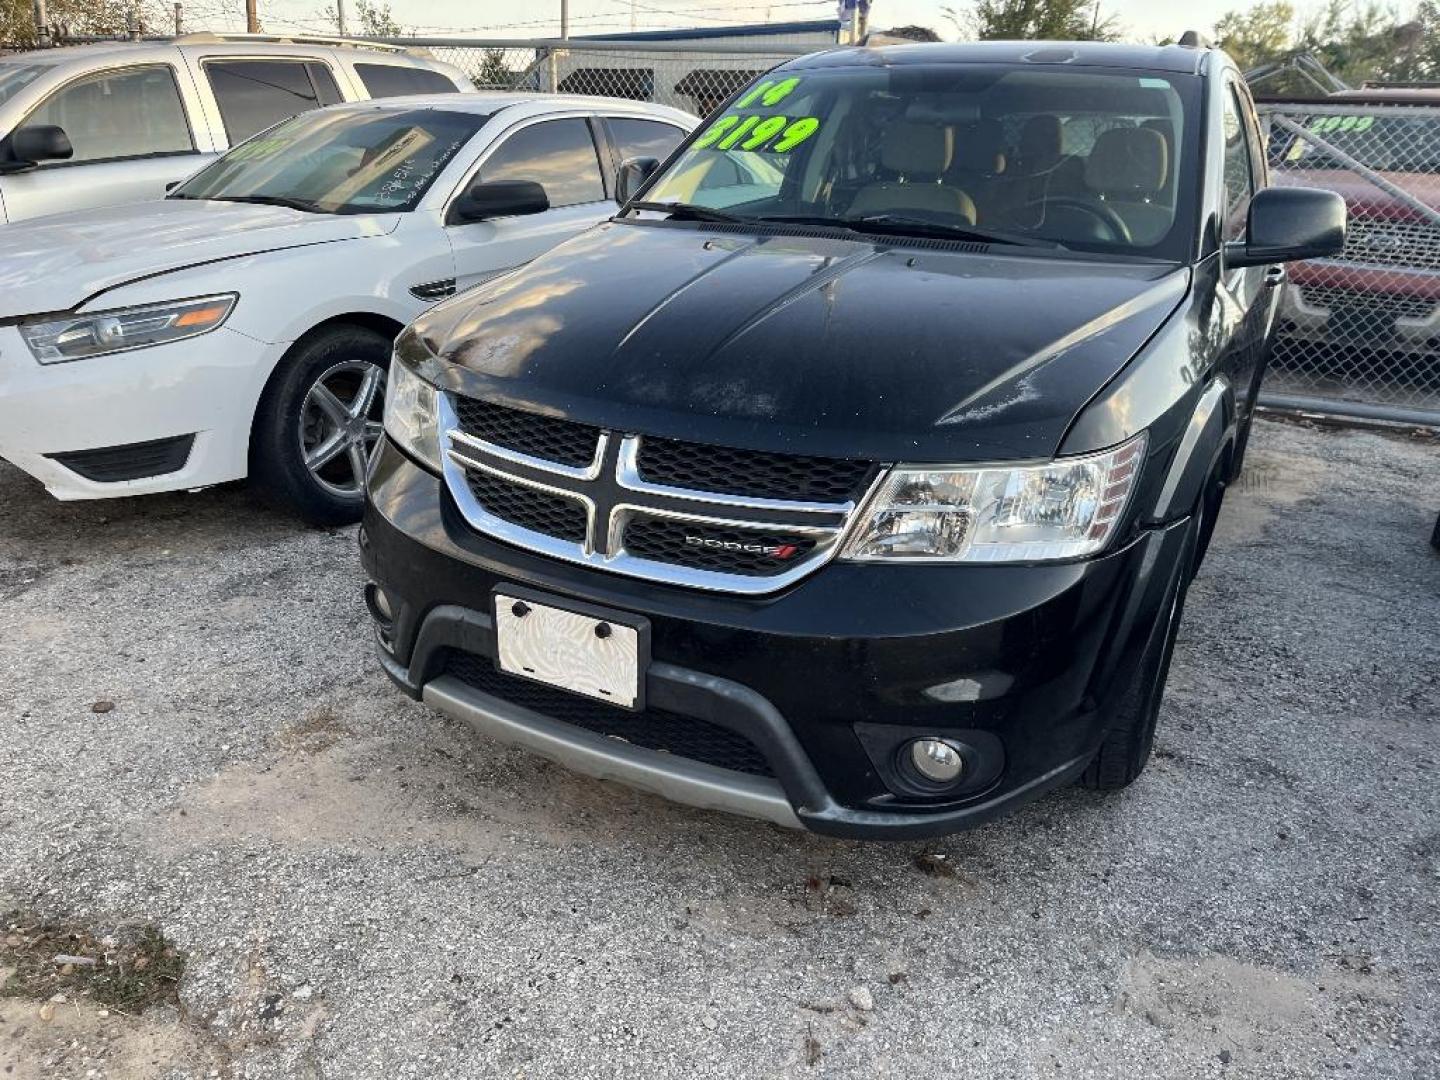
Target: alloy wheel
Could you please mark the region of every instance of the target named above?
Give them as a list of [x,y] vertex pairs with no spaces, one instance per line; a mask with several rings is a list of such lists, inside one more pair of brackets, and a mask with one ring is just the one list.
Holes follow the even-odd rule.
[[324,370],[311,386],[301,406],[298,435],[303,461],[317,484],[331,494],[349,498],[363,493],[369,458],[383,431],[383,406],[386,372],[381,366],[364,361],[341,361]]

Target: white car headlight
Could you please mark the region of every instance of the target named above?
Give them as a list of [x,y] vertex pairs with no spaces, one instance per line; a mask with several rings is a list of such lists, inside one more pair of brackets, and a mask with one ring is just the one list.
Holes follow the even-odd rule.
[[35,358],[43,365],[103,355],[199,336],[216,329],[224,323],[232,311],[238,298],[234,293],[194,299],[67,316],[19,324],[19,330]]
[[867,561],[1023,562],[1078,558],[1096,553],[1107,545],[1122,515],[1140,471],[1145,443],[1144,433],[1102,453],[1056,460],[1038,465],[943,469],[907,465],[893,469],[864,508],[841,557]]
[[386,394],[384,414],[384,427],[389,437],[408,454],[437,473],[441,471],[438,389],[419,376],[412,367],[397,355],[392,360]]

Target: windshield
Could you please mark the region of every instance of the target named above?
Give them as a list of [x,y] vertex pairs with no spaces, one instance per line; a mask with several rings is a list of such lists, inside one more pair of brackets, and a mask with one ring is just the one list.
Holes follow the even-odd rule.
[[761,78],[704,126],[690,145],[644,193],[645,203],[675,202],[747,219],[795,218],[918,236],[983,231],[981,238],[1183,260],[1188,256],[1194,220],[1199,84],[1194,78],[1125,71],[985,64],[782,70]]
[[434,179],[489,118],[478,114],[418,108],[413,110],[315,111],[292,118],[243,143],[195,175],[172,194],[171,198],[270,203],[321,213],[348,214],[409,211],[415,207]]
[[[1345,155],[1357,160],[1366,167],[1382,171],[1417,173],[1440,173],[1440,121],[1431,116],[1408,117],[1392,115],[1380,116],[1350,114],[1317,116],[1300,121],[1307,129]],[[1298,169],[1348,169],[1350,165],[1326,149],[1292,133],[1287,142],[1280,140],[1281,152],[1275,160]]]
[[40,64],[0,63],[0,104],[4,103],[49,70],[49,65]]

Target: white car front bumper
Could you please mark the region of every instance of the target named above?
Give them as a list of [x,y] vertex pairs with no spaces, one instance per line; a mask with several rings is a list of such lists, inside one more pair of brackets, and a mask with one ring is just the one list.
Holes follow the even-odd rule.
[[[0,456],[41,481],[52,495],[63,500],[103,498],[202,487],[244,477],[248,470],[248,446],[256,402],[281,346],[267,345],[225,327],[200,337],[126,352],[45,366],[37,363],[15,327],[0,327]],[[166,470],[129,479],[105,480],[90,478],[63,462],[66,454],[114,447],[115,455],[90,455],[83,471],[103,475],[127,472],[126,460],[137,463],[129,471]],[[125,451],[136,444],[193,436],[187,455],[179,442],[168,462],[162,454]],[[96,468],[94,462],[111,462],[108,468]]]

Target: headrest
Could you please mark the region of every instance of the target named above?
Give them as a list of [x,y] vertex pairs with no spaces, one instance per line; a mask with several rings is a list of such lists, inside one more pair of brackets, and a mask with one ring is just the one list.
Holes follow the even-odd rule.
[[1148,128],[1116,128],[1101,133],[1086,161],[1085,178],[1087,187],[1094,191],[1152,194],[1164,188],[1168,173],[1168,153],[1165,138],[1158,132]]
[[1036,114],[1027,119],[1022,127],[1018,144],[1018,154],[1029,171],[1043,170],[1055,164],[1063,154],[1062,125],[1059,117],[1052,114]]
[[956,135],[954,167],[960,171],[990,174],[996,174],[1004,172],[1006,165],[1002,124],[995,120],[982,120],[959,128]]
[[909,176],[913,174],[937,177],[948,168],[953,154],[954,140],[950,129],[942,126],[901,121],[888,128],[884,134],[881,149],[882,164],[887,170]]
[[1143,121],[1141,127],[1159,132],[1165,140],[1168,152],[1173,156],[1175,129],[1171,121],[1163,118],[1151,118]]

